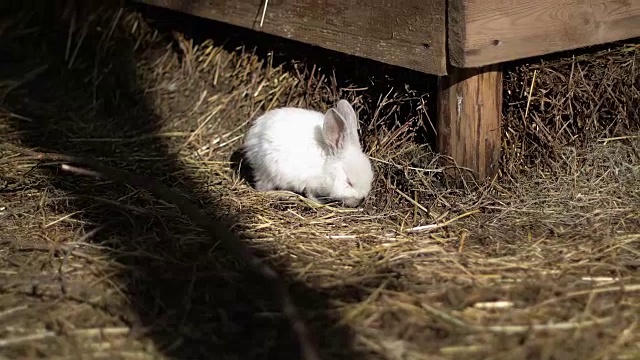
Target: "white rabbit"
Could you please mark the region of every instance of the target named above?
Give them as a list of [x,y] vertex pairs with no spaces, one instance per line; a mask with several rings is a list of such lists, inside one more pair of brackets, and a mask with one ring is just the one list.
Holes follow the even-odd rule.
[[317,202],[321,200],[339,200],[344,206],[353,207],[359,206],[371,190],[374,174],[369,158],[362,151],[357,130],[358,119],[354,110],[347,100],[340,100],[334,108],[329,109],[326,114],[316,111],[299,108],[287,107],[271,110],[256,119],[246,134],[243,151],[247,162],[252,169],[255,181],[255,188],[259,191],[286,190],[303,194],[308,198]]

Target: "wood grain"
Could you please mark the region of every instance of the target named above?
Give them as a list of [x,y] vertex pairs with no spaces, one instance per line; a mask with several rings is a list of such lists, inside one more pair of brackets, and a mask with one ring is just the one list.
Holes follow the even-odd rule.
[[452,157],[458,166],[468,168],[475,172],[477,180],[495,175],[499,166],[501,143],[502,75],[500,65],[491,65],[483,68],[450,68],[448,76],[439,78],[438,93],[438,107],[437,148],[440,153]]
[[632,38],[640,36],[640,0],[450,0],[448,5],[450,61],[452,65],[459,67],[475,67],[529,57]]
[[200,0],[196,1],[182,0],[136,0],[142,3],[163,7],[198,16],[252,29],[333,50],[435,75],[446,75],[446,47],[445,10],[446,0],[332,0],[269,0],[263,25],[259,26],[264,2],[260,0]]

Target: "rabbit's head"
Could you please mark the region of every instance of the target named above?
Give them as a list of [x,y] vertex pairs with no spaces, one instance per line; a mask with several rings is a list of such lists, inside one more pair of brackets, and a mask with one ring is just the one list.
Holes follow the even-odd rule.
[[358,119],[354,110],[346,100],[340,100],[335,107],[329,110],[325,115],[322,130],[322,137],[328,149],[328,156],[323,169],[324,179],[329,188],[329,198],[340,201],[346,206],[355,207],[361,204],[371,190],[374,174],[369,158],[362,150],[357,130]]

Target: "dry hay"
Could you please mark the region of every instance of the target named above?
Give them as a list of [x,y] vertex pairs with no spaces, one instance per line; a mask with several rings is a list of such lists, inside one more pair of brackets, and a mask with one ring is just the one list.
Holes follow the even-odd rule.
[[[640,357],[640,331],[636,322],[640,307],[640,184],[637,43],[622,44],[597,54],[555,59],[507,69],[504,171],[500,179],[459,189],[442,183],[435,155],[414,139],[417,130],[429,133],[433,99],[418,86],[398,87],[392,76],[376,78],[375,83],[341,80],[348,75],[323,70],[310,61],[279,64],[271,57],[212,41],[196,42],[176,33],[174,38],[156,29],[133,9],[108,9],[95,15],[85,35],[80,21],[68,47],[69,22],[48,23],[29,11],[3,20],[0,41],[4,66],[0,79],[2,141],[71,154],[96,157],[114,165],[150,175],[192,197],[212,216],[223,220],[288,281],[324,358],[451,359],[631,359]],[[173,207],[135,189],[58,172],[57,167],[5,151],[0,161],[0,240],[4,246],[0,258],[0,354],[8,358],[297,358],[295,340],[263,283],[246,272],[243,264],[210,241]],[[289,104],[325,109],[343,95],[354,102],[364,122],[363,134],[378,175],[375,188],[363,211],[317,206],[300,199],[287,202],[254,191],[231,168],[228,160],[241,141],[248,120],[269,108]],[[389,69],[358,60],[356,65],[385,71]]]

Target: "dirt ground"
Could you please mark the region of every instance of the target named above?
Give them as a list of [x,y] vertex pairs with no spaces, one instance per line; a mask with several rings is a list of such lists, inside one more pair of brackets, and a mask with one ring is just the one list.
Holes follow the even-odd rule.
[[[115,167],[148,176],[188,197],[212,219],[223,224],[284,280],[321,359],[640,359],[640,44],[640,39],[510,64],[505,69],[502,172],[493,180],[456,186],[445,179],[440,159],[431,149],[435,117],[435,78],[230,27],[142,6],[108,6],[74,14],[50,3],[37,8],[2,7],[0,31],[0,359],[302,359],[300,340],[272,289],[244,263],[171,204],[139,188],[64,170],[61,161],[42,161],[36,156],[13,151],[7,146],[93,158]],[[374,189],[361,210],[317,205],[301,199],[287,201],[253,190],[233,164],[249,120],[271,108],[289,105],[325,110],[342,97],[351,101],[359,114],[363,141],[377,171]]]

